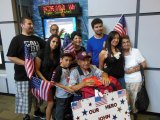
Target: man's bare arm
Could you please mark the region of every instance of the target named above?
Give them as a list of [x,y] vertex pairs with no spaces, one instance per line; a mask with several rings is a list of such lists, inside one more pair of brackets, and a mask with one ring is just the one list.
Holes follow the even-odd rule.
[[17,57],[8,57],[9,60],[18,65],[24,65],[24,60],[21,59]]
[[86,82],[82,82],[76,85],[71,86],[69,87],[75,91],[79,90],[84,87],[87,86],[94,86],[94,81],[84,81]]

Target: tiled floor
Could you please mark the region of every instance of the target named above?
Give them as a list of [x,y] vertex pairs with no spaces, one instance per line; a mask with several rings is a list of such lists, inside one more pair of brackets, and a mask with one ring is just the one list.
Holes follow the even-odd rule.
[[[14,96],[12,96],[0,95],[0,120],[22,120],[22,115],[16,115],[14,112],[15,105],[15,101]],[[156,116],[143,114],[139,114],[138,116],[138,120],[160,120],[160,117]],[[38,120],[40,119],[36,119],[32,117],[32,120]],[[33,114],[33,111],[32,112]]]

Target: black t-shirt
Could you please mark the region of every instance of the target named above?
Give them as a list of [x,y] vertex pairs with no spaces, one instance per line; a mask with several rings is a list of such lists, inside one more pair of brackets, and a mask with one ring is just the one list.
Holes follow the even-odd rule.
[[75,51],[76,52],[76,56],[79,52],[86,51],[84,47],[82,45],[80,49]]
[[62,68],[59,64],[59,67],[58,65],[54,71],[54,77],[52,76],[54,81],[59,83],[61,79],[62,72]]
[[50,59],[50,63],[52,63],[48,66],[47,67],[46,69],[46,65],[44,63],[44,55],[45,57],[44,53],[45,55],[44,49],[42,49],[38,51],[37,56],[38,57],[41,59],[41,63],[40,70],[43,75],[47,80],[51,80],[52,74],[53,74],[53,70],[59,65],[59,58],[54,58],[55,63],[54,64],[53,60]]
[[[12,39],[12,40],[9,47],[7,55],[9,57],[17,57],[23,60],[24,60],[24,45],[27,45],[27,47],[30,47],[30,53],[31,53],[33,57],[35,57],[37,53],[37,51],[43,48],[44,48],[45,44],[45,41],[38,37],[33,35],[29,36],[26,36],[21,34],[16,36]],[[22,65],[18,65],[16,64],[14,65],[15,73],[14,77],[16,81],[24,81],[28,80],[27,73],[26,75],[25,67]]]
[[121,54],[119,59],[114,58],[116,57],[110,57],[112,58],[106,57],[108,58],[104,61],[105,65],[103,66],[105,66],[103,70],[110,75],[118,79],[119,78],[123,78],[124,76],[124,57],[121,55],[123,54]]

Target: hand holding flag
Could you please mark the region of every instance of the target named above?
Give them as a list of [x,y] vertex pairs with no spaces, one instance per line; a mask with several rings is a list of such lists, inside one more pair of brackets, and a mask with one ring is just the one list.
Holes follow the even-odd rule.
[[32,77],[31,82],[31,89],[32,93],[38,100],[39,101],[41,99],[45,100],[46,101],[47,101],[51,93],[50,92],[51,88],[54,86],[54,82],[45,81],[40,79],[36,77]]

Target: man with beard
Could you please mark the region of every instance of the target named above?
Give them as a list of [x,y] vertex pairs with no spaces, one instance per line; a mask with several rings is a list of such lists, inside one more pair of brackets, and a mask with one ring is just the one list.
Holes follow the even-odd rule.
[[[25,68],[25,56],[24,47],[26,47],[28,48],[30,53],[28,53],[32,55],[32,57],[35,57],[38,50],[44,48],[45,44],[45,41],[38,37],[33,35],[33,23],[30,17],[25,17],[21,19],[21,26],[22,30],[21,34],[18,35],[14,37],[13,38],[10,44],[7,55],[8,59],[14,63],[14,68],[15,72],[14,77],[16,85],[15,107],[16,107],[15,112],[19,114],[20,113],[24,115],[24,116],[23,120],[30,120],[30,118],[29,114],[31,109],[32,101],[32,95],[30,89],[31,80],[28,77]],[[33,107],[35,107],[35,110],[34,115],[37,117],[44,117],[44,115],[40,110],[40,109],[37,104]]]
[[86,50],[88,54],[92,57],[92,61],[91,61],[94,66],[95,64],[98,68],[99,64],[99,60],[98,56],[101,51],[104,47],[105,42],[107,39],[107,35],[103,33],[103,21],[101,19],[97,18],[95,18],[91,23],[92,28],[95,33],[95,35],[90,38],[87,42],[87,48]]

